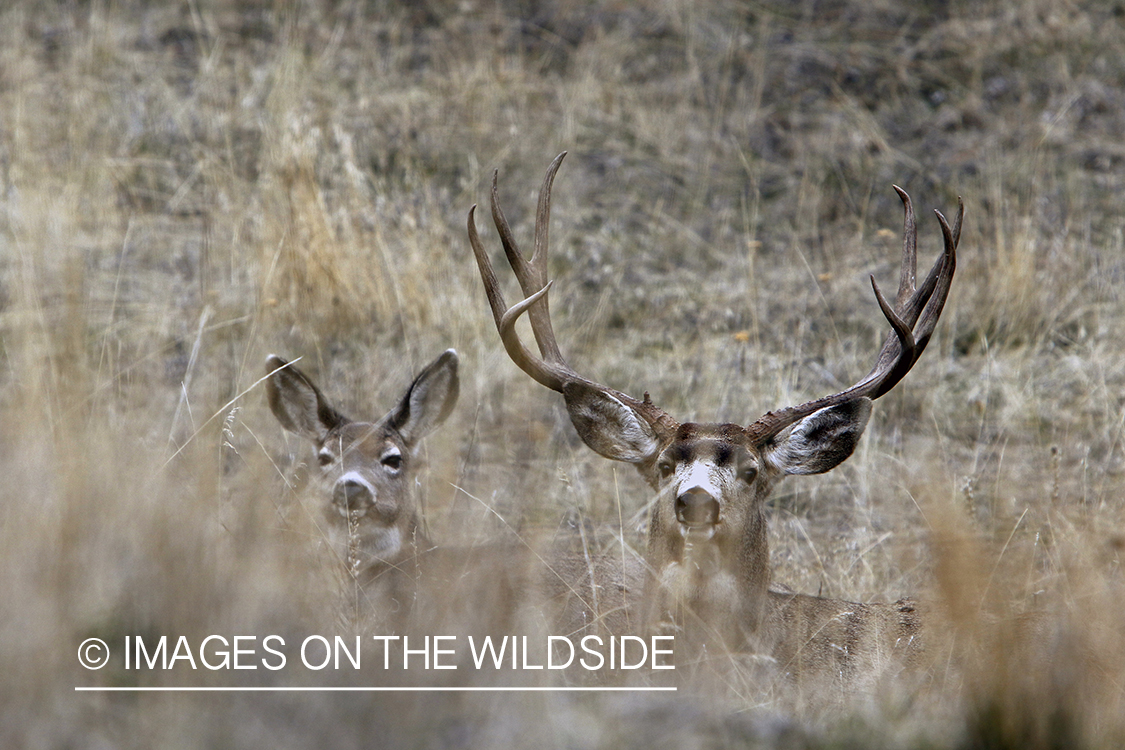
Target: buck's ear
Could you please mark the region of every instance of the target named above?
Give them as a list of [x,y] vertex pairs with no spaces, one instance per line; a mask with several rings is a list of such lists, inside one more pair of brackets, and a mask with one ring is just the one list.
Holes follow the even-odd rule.
[[455,350],[449,349],[442,353],[417,376],[396,408],[389,416],[391,426],[397,429],[408,446],[412,447],[447,419],[457,401],[459,395],[458,356]]
[[766,461],[784,474],[817,474],[829,471],[850,457],[865,429],[871,412],[871,399],[860,398],[822,409],[804,418],[776,439],[772,445],[765,450]]
[[322,442],[331,429],[347,422],[346,418],[333,409],[316,386],[306,375],[279,356],[270,354],[266,360],[268,377],[266,381],[267,399],[272,412],[284,428],[316,443]]
[[653,427],[630,407],[612,395],[583,382],[572,382],[563,386],[563,394],[572,423],[587,446],[604,457],[635,464],[641,463],[654,457],[660,445]]

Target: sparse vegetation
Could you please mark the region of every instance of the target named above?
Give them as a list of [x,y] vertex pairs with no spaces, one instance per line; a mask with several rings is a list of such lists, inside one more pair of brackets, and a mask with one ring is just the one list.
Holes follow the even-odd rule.
[[[0,13],[0,573],[6,595],[0,623],[0,738],[6,746],[402,746],[692,747],[1118,748],[1125,743],[1125,531],[1125,147],[1125,5],[1057,0],[970,3],[818,2],[283,2],[9,2]],[[679,418],[749,422],[769,408],[835,390],[863,373],[884,332],[866,277],[893,284],[901,216],[893,182],[915,198],[925,260],[941,247],[930,207],[951,213],[960,194],[968,207],[957,279],[935,340],[903,385],[879,403],[856,457],[832,474],[783,484],[770,519],[775,579],[797,591],[869,602],[914,594],[940,606],[961,646],[961,668],[936,674],[929,689],[851,697],[828,709],[731,685],[687,684],[674,696],[77,694],[75,684],[165,684],[160,673],[86,672],[73,655],[88,636],[328,633],[347,615],[316,556],[316,534],[298,487],[305,447],[276,428],[257,383],[268,351],[295,358],[355,414],[392,402],[423,364],[451,345],[462,354],[462,401],[445,429],[427,440],[426,523],[438,540],[570,536],[580,524],[593,544],[609,544],[618,529],[635,545],[647,489],[579,444],[559,403],[509,364],[497,341],[464,233],[469,205],[484,204],[493,167],[515,234],[529,238],[541,173],[559,150],[571,151],[557,185],[552,227],[555,323],[575,367],[631,394],[645,391]],[[191,684],[231,685],[230,673],[199,671]],[[1046,658],[1024,648],[1047,639]]]

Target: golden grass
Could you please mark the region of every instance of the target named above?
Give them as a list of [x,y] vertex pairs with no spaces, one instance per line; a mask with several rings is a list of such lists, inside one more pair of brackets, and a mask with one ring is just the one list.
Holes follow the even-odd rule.
[[[1109,7],[1044,0],[973,5],[672,3],[214,3],[161,6],[130,2],[9,6],[0,13],[0,566],[7,602],[0,620],[0,738],[6,746],[329,746],[365,743],[481,747],[535,741],[554,746],[1118,747],[1125,741],[1121,558],[1125,544],[1125,312],[1121,217],[1125,29]],[[628,467],[610,465],[577,442],[557,398],[515,371],[499,348],[464,236],[468,206],[485,202],[493,167],[516,238],[530,238],[535,192],[551,157],[570,150],[555,187],[552,302],[560,341],[576,368],[632,394],[646,390],[678,418],[751,420],[770,407],[826,392],[865,372],[883,334],[866,276],[891,284],[902,218],[890,182],[912,192],[926,260],[939,248],[931,206],[949,213],[964,195],[967,219],[952,300],[924,361],[881,403],[857,456],[834,474],[784,484],[774,502],[771,536],[776,579],[799,591],[870,601],[915,594],[940,603],[967,661],[912,700],[891,691],[823,711],[715,685],[686,685],[672,700],[650,697],[84,695],[71,689],[94,680],[137,682],[137,675],[82,671],[73,654],[86,636],[330,632],[341,607],[315,558],[316,524],[287,481],[308,448],[282,436],[255,385],[267,352],[297,357],[354,417],[385,411],[421,366],[449,345],[463,354],[462,402],[445,430],[427,441],[426,521],[439,540],[494,538],[588,518],[599,539],[643,508],[648,492]],[[1047,611],[1043,631],[1010,624],[1031,607]],[[1046,657],[1026,655],[1027,639],[1050,639]],[[228,684],[221,673],[192,676],[200,684]]]

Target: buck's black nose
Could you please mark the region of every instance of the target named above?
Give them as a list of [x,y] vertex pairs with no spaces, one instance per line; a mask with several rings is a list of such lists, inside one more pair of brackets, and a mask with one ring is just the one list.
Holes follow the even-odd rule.
[[710,494],[701,488],[693,488],[678,496],[675,503],[677,520],[681,523],[690,526],[714,525],[718,523],[720,509],[718,501]]

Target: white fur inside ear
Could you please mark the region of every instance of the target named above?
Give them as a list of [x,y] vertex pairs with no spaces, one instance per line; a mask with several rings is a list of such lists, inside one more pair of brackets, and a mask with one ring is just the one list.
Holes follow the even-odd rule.
[[866,398],[860,398],[817,411],[803,419],[776,439],[774,444],[766,452],[768,462],[785,474],[817,474],[829,471],[850,457],[863,433],[871,412],[871,401]]
[[650,425],[631,408],[614,396],[584,383],[573,383],[564,386],[564,395],[571,420],[579,435],[590,448],[604,457],[630,463],[640,463],[655,455],[659,446],[656,434]]

